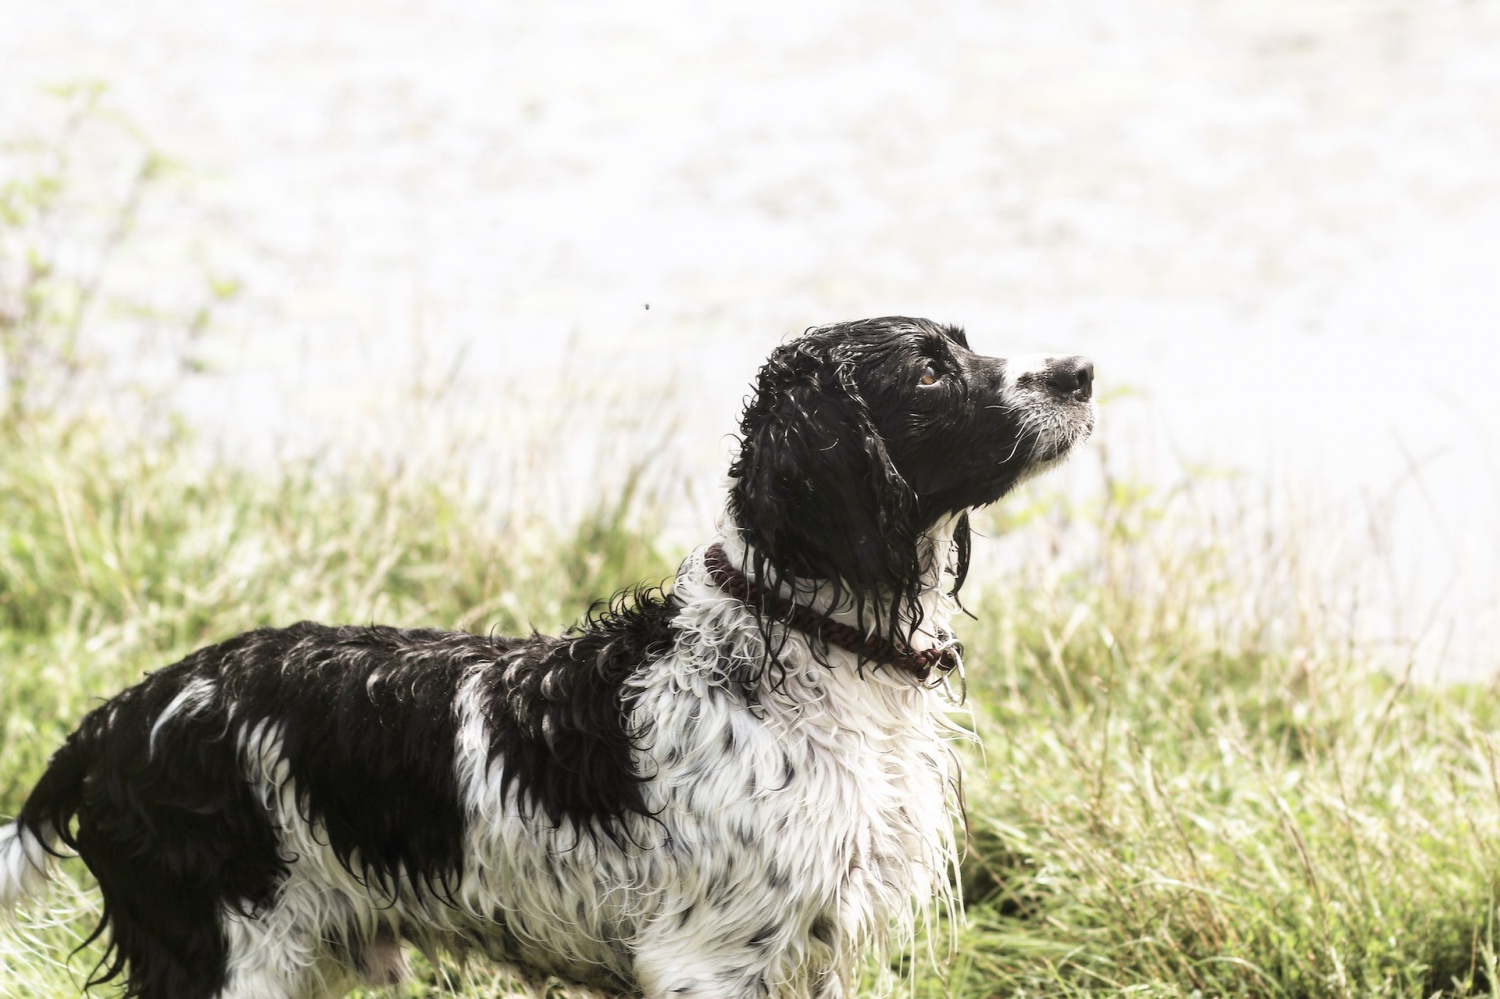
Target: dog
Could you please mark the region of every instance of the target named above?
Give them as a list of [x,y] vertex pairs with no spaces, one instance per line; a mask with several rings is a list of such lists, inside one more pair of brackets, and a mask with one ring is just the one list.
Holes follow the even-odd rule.
[[74,851],[98,879],[108,949],[88,986],[124,977],[124,994],[149,999],[302,999],[402,981],[405,947],[487,956],[530,981],[547,979],[651,999],[837,998],[849,994],[869,956],[910,945],[921,920],[955,909],[957,778],[951,711],[964,666],[950,626],[969,562],[969,514],[1069,456],[1094,430],[1093,365],[1082,357],[992,358],[973,353],[961,329],[920,319],[889,317],[815,328],[774,350],[745,405],[720,534],[685,559],[670,589],[636,589],[592,610],[584,624],[561,636],[501,637],[439,631],[301,624],[245,633],[160,670],[91,711],[55,754],[16,819],[0,827],[0,910],[41,889],[54,858]]

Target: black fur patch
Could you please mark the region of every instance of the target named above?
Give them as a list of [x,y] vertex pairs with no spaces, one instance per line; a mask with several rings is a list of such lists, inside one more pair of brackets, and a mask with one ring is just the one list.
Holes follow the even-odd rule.
[[[78,852],[98,880],[104,897],[103,917],[89,941],[109,930],[109,947],[89,985],[105,983],[128,971],[125,996],[203,998],[215,995],[224,983],[227,946],[219,919],[223,906],[251,912],[269,902],[282,871],[274,831],[257,797],[246,782],[222,715],[184,716],[160,732],[155,753],[148,752],[151,725],[213,649],[151,676],[89,714],[57,753],[20,815],[35,832],[43,822],[60,831],[62,842]],[[76,834],[69,829],[72,816],[79,818]]]
[[510,643],[459,633],[379,627],[330,627],[304,622],[285,629],[250,632],[207,652],[222,686],[221,698],[233,704],[234,728],[243,734],[262,722],[275,726],[304,817],[323,824],[332,850],[347,868],[358,854],[358,873],[390,888],[401,875],[440,891],[461,876],[463,824],[455,767],[455,695],[465,670],[494,660]]
[[522,810],[538,810],[555,826],[568,819],[589,835],[599,831],[618,838],[622,829],[616,820],[630,812],[646,814],[638,774],[631,768],[633,743],[643,733],[627,731],[624,722],[628,706],[622,700],[622,686],[632,673],[665,653],[674,639],[670,622],[679,610],[675,598],[640,589],[628,600],[620,593],[608,605],[594,605],[586,625],[560,638],[536,638],[512,650],[501,666],[487,673],[481,681],[484,708],[492,733],[491,760],[500,759],[504,789],[515,787]]

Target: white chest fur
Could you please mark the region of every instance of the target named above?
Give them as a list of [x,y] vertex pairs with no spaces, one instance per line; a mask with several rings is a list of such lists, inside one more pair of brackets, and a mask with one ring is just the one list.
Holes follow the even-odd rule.
[[647,802],[656,815],[645,880],[672,887],[637,940],[636,972],[646,994],[841,994],[869,948],[909,943],[916,921],[939,905],[952,909],[954,762],[945,695],[887,667],[857,664],[853,653],[831,648],[827,665],[815,661],[802,634],[791,631],[777,657],[788,673],[781,684],[762,678],[751,700],[737,686],[737,675],[752,676],[762,660],[762,635],[747,607],[709,583],[697,559],[689,561],[674,591],[684,606],[675,623],[681,636],[675,650],[641,675],[631,691],[634,718],[641,729],[639,765],[647,776]]

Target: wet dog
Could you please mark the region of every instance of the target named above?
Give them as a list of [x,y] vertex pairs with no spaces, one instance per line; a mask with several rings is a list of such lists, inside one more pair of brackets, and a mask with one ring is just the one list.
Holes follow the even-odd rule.
[[616,993],[692,999],[846,995],[870,951],[908,943],[921,916],[953,903],[956,762],[950,748],[950,682],[963,668],[950,624],[969,561],[968,514],[1068,456],[1093,431],[1092,366],[1080,357],[1001,359],[974,354],[959,328],[893,317],[816,328],[772,353],[745,408],[722,530],[684,560],[671,589],[628,592],[561,637],[508,638],[427,630],[301,624],[246,633],[161,670],[92,711],[56,753],[16,820],[0,827],[0,909],[39,889],[53,857],[74,850],[99,880],[109,949],[95,979],[125,978],[126,994],[150,999],[299,999],[401,980],[404,946],[485,955],[535,979],[550,976]]

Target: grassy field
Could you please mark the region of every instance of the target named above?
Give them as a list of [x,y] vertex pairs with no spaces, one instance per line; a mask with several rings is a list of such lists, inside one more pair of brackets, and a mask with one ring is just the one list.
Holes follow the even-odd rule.
[[[1070,567],[1044,558],[968,591],[969,698],[984,745],[968,762],[967,920],[955,954],[917,961],[896,987],[925,996],[1094,995],[1415,996],[1488,994],[1495,977],[1496,854],[1500,849],[1500,784],[1493,689],[1415,686],[1368,661],[1298,588],[1274,537],[1248,553],[1222,525],[1196,523],[1192,504],[1114,484],[1084,509],[1031,493],[986,519],[980,545],[1006,545],[1008,535],[1082,539],[1089,556]],[[95,700],[199,645],[254,626],[312,619],[514,630],[559,628],[578,618],[591,599],[638,580],[668,578],[678,554],[653,542],[660,512],[626,495],[563,527],[476,504],[440,476],[397,474],[378,464],[288,467],[275,476],[205,465],[171,442],[125,446],[85,426],[10,425],[0,461],[0,813],[14,814],[52,749]],[[74,995],[98,948],[67,958],[95,914],[84,871],[73,863],[68,883],[0,939],[0,995]],[[491,968],[421,968],[421,979],[399,994],[505,995]]]
[[[1493,994],[1497,976],[1500,767],[1494,687],[1413,685],[1402,660],[1375,655],[1353,638],[1350,579],[1330,578],[1306,562],[1317,536],[1253,509],[1199,500],[1199,486],[1157,493],[1106,473],[1086,504],[1031,491],[981,518],[979,546],[1005,551],[1007,570],[978,574],[967,591],[968,700],[983,748],[967,749],[966,922],[941,928],[921,959],[871,970],[870,983],[918,996],[1413,996]],[[56,744],[96,701],[198,646],[253,627],[306,619],[516,631],[561,629],[617,587],[669,578],[680,552],[659,541],[672,488],[611,488],[570,522],[560,524],[500,495],[478,498],[465,485],[463,453],[445,467],[401,468],[356,454],[260,472],[204,460],[166,418],[141,433],[88,416],[73,388],[90,382],[79,336],[100,306],[101,273],[161,163],[144,149],[88,254],[56,235],[71,215],[65,135],[41,147],[35,171],[0,187],[0,350],[6,385],[0,432],[0,815],[14,814]],[[75,862],[49,899],[0,932],[0,997],[74,996],[100,953],[95,944],[68,958],[98,915],[86,872]],[[433,967],[418,961],[418,978],[398,995],[505,996],[510,986],[487,967]],[[186,352],[209,323],[200,308],[178,317],[152,315]]]

